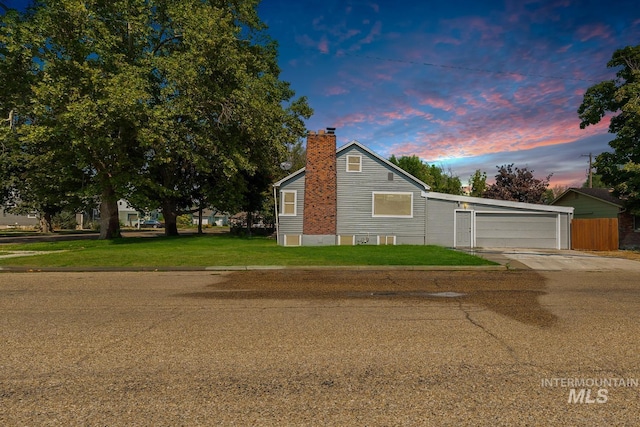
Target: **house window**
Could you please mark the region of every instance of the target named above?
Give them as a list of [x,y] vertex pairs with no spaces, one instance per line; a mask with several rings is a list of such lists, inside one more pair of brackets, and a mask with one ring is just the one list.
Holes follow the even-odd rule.
[[281,210],[280,214],[284,216],[297,216],[296,204],[297,206],[297,191],[293,190],[294,191],[286,191],[282,190],[281,193]]
[[37,214],[35,213],[28,213],[27,216],[28,219],[37,219]]
[[633,217],[633,223],[634,231],[639,232],[640,232],[640,216],[636,215],[634,216]]
[[346,171],[349,172],[361,172],[362,166],[362,158],[363,157],[359,156],[348,155],[347,158],[347,164]]
[[301,235],[285,235],[284,238],[284,245],[287,246],[301,246]]
[[354,245],[355,243],[355,236],[351,235],[341,235],[339,236],[338,245]]
[[381,245],[395,245],[396,243],[396,236],[378,236],[378,244]]
[[393,193],[389,192],[386,193],[372,192],[372,217],[389,217],[412,218],[412,211],[413,193],[403,193],[397,192]]

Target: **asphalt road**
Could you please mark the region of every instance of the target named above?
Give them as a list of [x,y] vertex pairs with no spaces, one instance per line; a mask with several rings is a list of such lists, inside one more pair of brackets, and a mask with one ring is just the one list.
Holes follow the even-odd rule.
[[640,286],[637,273],[625,271],[593,272],[538,272],[531,270],[458,272],[418,271],[306,271],[286,270],[225,273],[198,272],[0,273],[0,425],[273,425],[367,425],[371,426],[476,425],[637,425],[640,408],[640,365]]

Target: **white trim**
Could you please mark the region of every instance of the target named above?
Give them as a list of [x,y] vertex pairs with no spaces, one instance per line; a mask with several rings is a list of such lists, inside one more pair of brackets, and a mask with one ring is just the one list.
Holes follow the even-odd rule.
[[[372,191],[371,204],[372,210],[371,208],[371,213],[372,217],[377,218],[413,218],[414,207],[413,204],[413,192],[403,192],[381,191]],[[379,194],[384,195],[410,195],[410,202],[411,206],[410,207],[411,211],[410,215],[393,215],[375,214],[375,196]]]
[[[384,238],[385,240],[384,246],[385,245],[396,245],[396,241],[397,236],[395,235],[377,235],[377,240],[376,244],[379,245],[381,245],[381,238]],[[387,243],[387,239],[390,237],[392,238],[392,242],[391,244]]]
[[[346,167],[345,169],[347,173],[358,173],[362,172],[362,155],[353,155],[349,154],[347,155],[346,156]],[[357,163],[351,163],[349,162],[349,158],[357,158],[358,160],[358,169],[356,170],[349,170],[349,168],[350,164],[354,165]]]
[[471,229],[470,242],[470,248],[474,248],[476,243],[475,238],[475,211],[468,209],[454,209],[453,228],[453,248],[457,248],[457,212],[470,212],[470,225]]
[[574,207],[569,207],[545,205],[500,200],[448,194],[433,192],[426,192],[425,198],[439,200],[456,201],[470,204],[507,207],[537,211],[555,213],[567,213],[572,214],[574,210]]
[[556,226],[556,238],[557,242],[556,249],[560,250],[561,248],[561,215],[559,214],[557,215]]
[[[297,190],[282,190],[280,191],[281,201],[281,209],[279,215],[280,216],[297,216]],[[285,194],[287,194],[288,193],[293,193],[294,195],[293,209],[293,213],[285,213]]]

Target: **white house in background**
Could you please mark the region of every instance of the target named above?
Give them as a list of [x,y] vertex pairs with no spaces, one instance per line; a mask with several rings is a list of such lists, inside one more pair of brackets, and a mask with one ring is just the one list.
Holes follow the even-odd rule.
[[292,246],[308,245],[403,244],[433,244],[447,247],[470,248],[477,247],[570,249],[570,227],[574,208],[504,201],[432,192],[427,185],[356,141],[352,141],[336,150],[335,129],[328,127],[327,131],[309,132],[307,140],[307,166],[274,183],[277,207],[277,237],[279,245]]

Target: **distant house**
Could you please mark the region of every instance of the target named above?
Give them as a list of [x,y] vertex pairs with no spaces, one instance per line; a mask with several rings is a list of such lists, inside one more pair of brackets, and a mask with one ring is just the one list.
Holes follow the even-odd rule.
[[127,200],[121,199],[118,202],[118,212],[119,222],[125,226],[129,227],[136,226],[139,218],[140,218],[139,212],[129,204]]
[[429,186],[356,141],[352,141],[337,149],[334,129],[330,128],[326,131],[309,132],[307,142],[307,163],[305,167],[275,183],[278,209],[277,239],[280,245],[290,246],[311,245],[356,245],[434,244],[449,247],[469,248],[478,247],[516,247],[566,249],[570,248],[570,224],[574,208],[503,201],[431,192]]
[[[229,221],[229,215],[225,213],[220,213],[219,211],[215,211],[211,209],[204,209],[202,215],[202,226],[221,226],[228,225]],[[199,221],[199,217],[197,212],[192,214],[192,223],[197,226]]]
[[551,203],[555,206],[574,207],[574,218],[579,219],[614,218],[618,219],[618,236],[620,248],[631,248],[640,247],[640,216],[630,214],[623,206],[623,201],[613,195],[608,189],[594,188],[569,188]]
[[39,226],[40,222],[37,214],[36,213],[24,215],[18,215],[7,212],[7,208],[4,206],[0,206],[0,229],[15,228],[34,228]]

